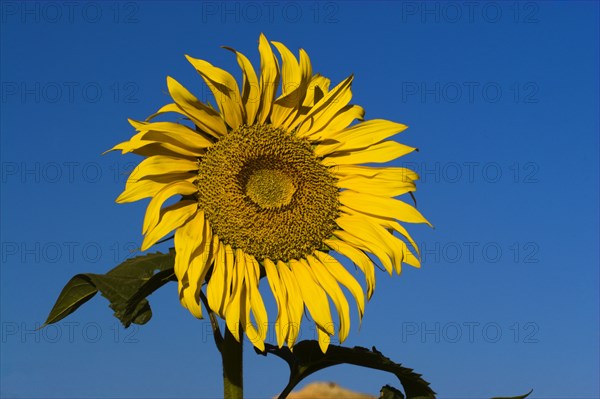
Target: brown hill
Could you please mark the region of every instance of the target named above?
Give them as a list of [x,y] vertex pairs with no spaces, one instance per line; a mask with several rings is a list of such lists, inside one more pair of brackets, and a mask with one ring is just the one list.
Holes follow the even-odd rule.
[[294,391],[288,395],[289,399],[362,399],[376,399],[376,397],[371,395],[352,391],[344,388],[332,382],[314,382],[303,387],[302,389]]

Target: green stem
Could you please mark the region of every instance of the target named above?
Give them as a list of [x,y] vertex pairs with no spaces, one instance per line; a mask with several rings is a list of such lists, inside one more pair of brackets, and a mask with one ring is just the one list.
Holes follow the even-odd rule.
[[234,336],[230,333],[229,329],[225,327],[224,339],[222,343],[221,351],[223,367],[224,391],[224,399],[243,399],[243,362],[242,343],[237,341]]

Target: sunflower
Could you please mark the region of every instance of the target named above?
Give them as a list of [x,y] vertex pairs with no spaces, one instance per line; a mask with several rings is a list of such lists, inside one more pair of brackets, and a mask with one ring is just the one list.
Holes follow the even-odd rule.
[[[167,78],[168,91],[173,100],[144,121],[130,121],[138,134],[111,149],[146,157],[128,178],[125,190],[115,201],[122,203],[151,198],[144,218],[142,250],[146,250],[174,230],[175,266],[180,301],[195,317],[202,318],[201,295],[205,283],[208,308],[225,320],[228,330],[240,342],[240,327],[256,347],[263,350],[269,318],[258,286],[262,277],[266,277],[278,308],[275,329],[278,345],[293,347],[306,309],[316,324],[321,349],[325,352],[331,336],[336,332],[329,301],[335,306],[339,338],[342,343],[350,332],[350,309],[343,287],[354,297],[360,320],[364,314],[365,292],[362,285],[331,253],[337,253],[349,259],[365,274],[366,297],[371,298],[375,285],[375,267],[380,264],[389,274],[401,272],[402,263],[420,267],[417,246],[401,223],[429,223],[414,207],[394,197],[414,191],[417,174],[406,168],[364,166],[371,163],[387,163],[416,149],[387,139],[406,129],[405,125],[381,119],[364,121],[363,107],[350,104],[352,75],[330,90],[330,79],[314,73],[307,53],[300,48],[298,59],[283,43],[270,42],[261,34],[259,39],[260,79],[247,57],[231,48],[242,71],[242,91],[233,75],[205,61],[186,56],[213,93],[218,109],[199,100],[172,77]],[[168,113],[179,114],[178,122],[155,121],[156,117]],[[274,54],[273,47],[279,52],[281,64]]]

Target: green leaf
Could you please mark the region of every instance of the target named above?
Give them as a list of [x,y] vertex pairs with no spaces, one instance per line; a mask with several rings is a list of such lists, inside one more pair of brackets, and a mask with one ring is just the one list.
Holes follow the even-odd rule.
[[385,386],[381,388],[380,393],[379,399],[405,399],[405,398],[401,391],[391,386],[387,385],[385,385]]
[[80,274],[73,277],[65,286],[61,292],[44,325],[56,323],[57,322],[73,312],[83,304],[93,297],[98,292],[94,284],[90,282],[89,278],[85,274]]
[[341,364],[350,364],[390,372],[398,378],[404,389],[407,399],[415,399],[419,397],[426,399],[435,399],[435,392],[429,387],[429,383],[422,379],[420,374],[416,373],[412,370],[390,360],[374,348],[370,350],[360,347],[349,348],[330,344],[327,351],[324,355],[320,349],[318,342],[313,340],[306,340],[295,344],[293,353],[287,347],[279,348],[269,344],[265,344],[265,354],[273,354],[285,360],[290,368],[290,380],[280,395],[280,399],[285,398],[300,381],[313,373],[325,368]]
[[510,397],[496,397],[490,399],[524,399],[528,397],[533,391],[533,389],[526,394],[520,396]]
[[127,327],[132,323],[139,324],[144,324],[149,321],[152,315],[151,308],[146,297],[168,282],[176,280],[173,271],[175,254],[172,250],[169,254],[157,253],[140,256],[129,259],[105,274],[79,274],[73,277],[62,290],[44,325],[55,323],[66,317],[90,299],[99,291],[104,297],[108,299],[116,317]]

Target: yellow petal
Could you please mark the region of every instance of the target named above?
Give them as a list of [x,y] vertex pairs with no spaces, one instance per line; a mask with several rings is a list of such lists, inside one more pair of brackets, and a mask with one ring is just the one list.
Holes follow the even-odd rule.
[[299,64],[296,58],[283,44],[276,42],[272,42],[279,52],[282,58],[282,95],[274,102],[271,118],[273,125],[291,130],[299,123],[295,120],[305,96],[312,74],[312,70],[310,62],[304,50],[300,50],[301,63]]
[[250,301],[251,310],[256,324],[256,329],[259,335],[260,340],[264,342],[266,338],[268,326],[268,318],[265,306],[258,288],[260,272],[260,266],[254,257],[248,254],[246,262],[246,286],[248,290]]
[[404,242],[400,240],[398,240],[401,244],[402,250],[404,254],[404,257],[403,262],[410,265],[411,266],[418,268],[421,266],[420,259],[412,253],[412,252]]
[[330,83],[330,79],[327,78],[319,74],[312,76],[302,105],[305,107],[310,107],[314,106],[317,102],[321,100],[329,90]]
[[[363,230],[356,234],[369,239],[375,238],[380,244],[379,249],[384,251],[392,261],[396,273],[400,274],[403,262],[415,267],[420,267],[420,262],[410,250],[405,242],[394,236],[392,230],[387,230],[374,218],[358,212],[350,214],[350,217],[356,224],[361,225]],[[386,266],[386,270],[391,274],[391,270]]]
[[173,230],[178,228],[188,221],[196,213],[198,205],[196,201],[181,201],[179,202],[161,210],[160,220],[157,225],[146,232],[142,245],[141,250],[144,251],[150,247]]
[[272,43],[277,49],[282,59],[281,75],[282,81],[282,97],[294,92],[301,86],[302,77],[300,67],[298,61],[291,51],[283,44],[278,42],[272,42]]
[[225,273],[225,284],[223,292],[223,299],[218,313],[224,318],[225,312],[231,298],[232,286],[234,282],[234,278],[237,277],[234,273],[235,261],[234,251],[228,243],[225,247],[225,264],[226,266],[224,271]]
[[[296,127],[301,120],[300,116],[308,112],[308,108],[304,108],[301,106],[306,96],[306,93],[311,81],[312,71],[312,67],[308,56],[304,50],[300,48],[300,61],[299,65],[300,77],[300,81],[297,88],[284,96],[283,95],[274,103],[272,116],[273,124],[283,127],[291,131]],[[294,86],[294,83],[289,86]]]
[[393,264],[391,260],[386,247],[381,242],[379,236],[366,225],[363,221],[352,216],[342,215],[335,221],[344,231],[334,231],[333,234],[342,240],[364,251],[372,253],[378,258],[385,269],[391,276],[393,269]]
[[370,218],[361,216],[358,213],[351,216],[357,219],[374,234],[378,237],[381,244],[385,251],[392,260],[396,273],[400,275],[401,269],[401,265],[405,258],[404,250],[407,249],[407,245],[378,224],[374,223]]
[[[200,148],[196,146],[191,147],[186,145],[183,141],[176,138],[154,133],[149,135],[148,131],[141,131],[133,136],[127,141],[118,144],[103,153],[105,154],[111,151],[121,150],[122,154],[131,153],[146,156],[158,155],[163,153],[167,156],[169,152],[179,157],[189,157],[196,158],[205,151],[205,147]],[[153,153],[152,150],[160,150]],[[166,151],[159,151],[163,149]]]
[[337,112],[327,124],[320,130],[310,135],[311,141],[319,141],[329,139],[350,125],[354,120],[358,120],[362,121],[364,119],[365,111],[361,106],[348,104]]
[[336,308],[338,314],[340,326],[339,329],[339,334],[340,342],[344,342],[348,335],[350,330],[350,319],[349,306],[344,294],[340,288],[336,280],[325,266],[317,259],[311,256],[307,256],[307,260],[315,275],[318,276],[319,283],[332,300]]
[[251,63],[245,55],[229,47],[224,47],[227,49],[235,53],[237,58],[237,62],[242,70],[243,76],[242,102],[244,106],[246,115],[246,124],[253,125],[257,114],[260,103],[260,89],[256,73]]
[[365,275],[367,286],[367,296],[370,300],[374,291],[375,285],[375,269],[372,261],[364,252],[341,240],[335,239],[324,240],[324,243],[337,252],[351,260],[356,266],[358,266]]
[[205,219],[203,223],[201,242],[192,253],[190,262],[187,273],[188,286],[183,293],[185,305],[195,317],[202,318],[202,310],[200,304],[200,292],[206,276],[213,262],[213,252],[218,244],[218,239],[214,240],[212,234],[208,221]]
[[131,149],[131,153],[145,157],[158,156],[156,155],[173,157],[188,160],[194,162],[205,153],[205,150],[192,150],[163,141],[159,141],[155,139],[150,140],[140,140],[138,148]]
[[197,177],[197,173],[178,173],[174,174],[170,174],[151,176],[142,180],[134,180],[128,179],[126,182],[126,186],[124,191],[116,200],[117,203],[124,203],[137,201],[144,198],[153,197],[156,193],[169,184],[176,181],[185,181],[192,183]]
[[330,343],[330,337],[327,332],[322,329],[318,326],[317,325],[318,339],[319,347],[324,354],[327,350]]
[[157,122],[153,123],[148,123],[138,128],[138,131],[143,132],[147,132],[143,137],[144,140],[166,141],[184,148],[203,150],[213,145],[213,142],[187,126],[178,123],[168,122]]
[[412,246],[418,254],[419,250],[417,244],[404,227],[392,218],[382,216],[378,216],[366,214],[344,206],[340,206],[340,210],[349,214],[359,214],[372,220],[373,222],[378,224],[387,229],[396,231],[397,232],[407,239]]
[[315,149],[316,156],[324,156],[335,152],[350,151],[354,151],[366,148],[372,145],[380,142],[406,129],[406,125],[400,124],[386,120],[380,119],[376,119],[360,123],[345,130],[336,135],[329,137],[338,142],[333,144],[324,144],[318,145]]
[[221,115],[215,110],[199,101],[198,99],[173,78],[167,76],[167,83],[169,92],[174,101],[181,109],[201,130],[214,137],[218,138],[227,134],[227,129],[224,121]]
[[304,87],[302,95],[302,99],[304,99],[306,95],[306,90],[311,81],[313,76],[312,71],[312,67],[310,59],[306,51],[302,47],[299,51],[299,62],[301,83]]
[[131,181],[138,181],[149,177],[150,176],[156,176],[170,174],[191,172],[199,170],[197,161],[192,161],[175,157],[157,155],[149,157],[141,162],[132,172],[128,178]]
[[140,143],[143,134],[138,133],[128,140],[123,142],[119,143],[103,153],[103,155],[109,152],[114,151],[121,150],[123,154],[129,153],[133,150],[142,146],[146,145],[146,143]]
[[[206,148],[202,149],[197,149],[191,148],[182,140],[171,137],[167,134],[160,132],[149,131],[151,132],[144,132],[142,143],[148,143],[131,152],[141,155],[148,154],[151,156],[164,154],[165,155],[175,154],[182,157],[195,160],[201,157],[206,152]],[[151,146],[158,146],[170,152],[157,152],[153,151]],[[143,152],[139,150],[148,150]]]
[[270,259],[265,258],[263,262],[268,282],[276,302],[278,310],[278,314],[275,325],[278,345],[281,348],[284,344],[288,333],[289,321],[288,312],[286,304],[287,298],[287,292],[278,272],[277,267]]
[[213,94],[226,123],[234,130],[244,123],[242,103],[238,86],[234,77],[226,71],[220,68],[216,67],[204,60],[196,59],[186,55],[186,57],[202,77]]
[[308,266],[302,262],[292,259],[290,262],[290,268],[298,283],[303,300],[315,323],[331,335],[335,333],[330,310],[329,302],[325,293],[318,283]]
[[296,133],[299,137],[310,137],[322,129],[334,118],[336,114],[348,104],[352,97],[351,86],[353,79],[353,74],[339,84],[332,90],[325,95],[311,110],[307,115],[303,117],[298,126]]
[[293,130],[293,124],[295,117],[299,110],[299,108],[296,102],[297,93],[292,93],[286,97],[278,99],[273,104],[271,116],[272,126],[279,127],[291,131]]
[[129,141],[121,143],[106,152],[117,150],[122,150],[122,154],[131,153],[144,156],[151,156],[162,155],[175,157],[183,159],[195,160],[205,152],[205,150],[191,149],[180,142],[155,132],[142,132],[133,136]]
[[240,314],[242,326],[243,326],[247,336],[251,343],[260,350],[263,351],[265,350],[264,340],[261,338],[259,333],[256,329],[252,324],[250,318],[251,303],[250,294],[248,288],[244,285],[242,291],[242,295],[241,310]]
[[385,163],[412,152],[417,149],[394,141],[385,141],[374,145],[373,145],[365,149],[349,152],[337,153],[323,159],[322,163],[328,166],[346,165],[368,163]]
[[174,241],[176,256],[174,266],[174,271],[179,281],[183,279],[184,274],[186,274],[189,266],[192,253],[202,242],[204,222],[204,211],[199,210],[190,221],[175,231]]
[[416,208],[402,201],[396,199],[363,193],[359,193],[349,190],[345,190],[339,193],[339,199],[342,204],[348,207],[359,211],[363,213],[380,216],[393,218],[404,222],[413,223],[425,223],[431,225]]
[[370,177],[356,175],[351,176],[346,176],[339,178],[336,183],[339,188],[346,188],[357,192],[366,193],[379,196],[395,197],[406,193],[415,191],[417,186],[412,182],[406,182],[399,180],[392,180],[381,178],[380,176]]
[[356,302],[359,314],[361,320],[364,313],[365,302],[364,301],[364,293],[361,286],[351,274],[334,258],[330,255],[320,251],[315,251],[314,254],[337,281],[348,289],[354,298]]
[[375,167],[351,165],[340,165],[336,167],[330,168],[330,172],[340,177],[346,176],[349,177],[356,175],[367,177],[379,177],[390,180],[398,180],[404,182],[411,182],[420,178],[417,173],[407,168],[397,167]]
[[144,234],[158,223],[160,210],[164,202],[171,197],[175,195],[191,195],[197,192],[197,187],[193,184],[186,181],[177,181],[167,185],[157,192],[148,205],[143,225],[143,232]]
[[188,305],[187,301],[184,298],[185,294],[184,292],[189,286],[188,270],[191,264],[190,260],[192,253],[202,242],[204,222],[204,215],[203,211],[198,211],[190,221],[175,231],[175,245],[176,255],[174,267],[174,271],[178,281],[180,299],[183,306],[189,309],[192,314],[196,317],[201,318],[202,314],[198,301],[194,300]]
[[260,92],[260,108],[258,118],[258,123],[264,124],[270,116],[273,104],[275,100],[276,92],[279,85],[279,69],[277,61],[270,45],[265,36],[261,33],[258,47],[260,55],[261,63]]
[[286,302],[288,307],[289,323],[287,327],[288,331],[287,338],[287,344],[289,348],[293,347],[298,335],[303,314],[304,304],[298,282],[286,263],[279,261],[277,265],[282,282],[286,289],[287,293],[287,297]]
[[245,284],[244,275],[245,277],[246,259],[242,249],[236,249],[235,258],[235,263],[232,272],[234,277],[232,289],[232,297],[226,309],[225,318],[227,327],[239,343],[240,341],[240,335],[239,337],[240,325],[241,301],[242,288]]
[[148,122],[160,115],[171,112],[181,114],[179,115],[186,115],[177,104],[173,103],[171,103],[162,107],[156,112],[148,117],[146,120]]
[[224,318],[224,316],[221,312],[222,305],[224,301],[225,291],[225,286],[226,270],[228,266],[226,254],[226,246],[221,242],[215,252],[215,259],[213,265],[212,273],[208,282],[207,289],[207,297],[209,306],[213,312],[217,313],[220,317]]

